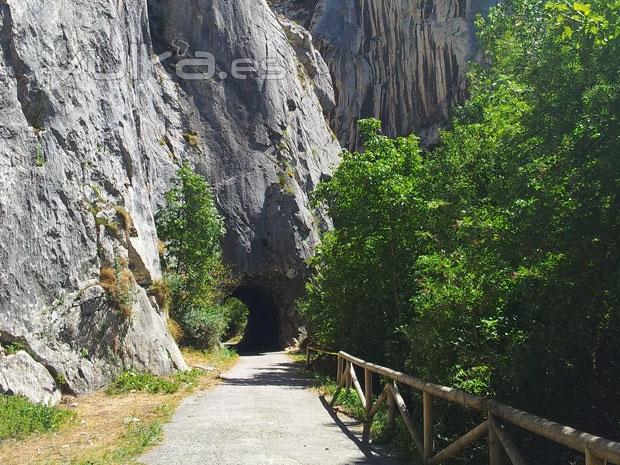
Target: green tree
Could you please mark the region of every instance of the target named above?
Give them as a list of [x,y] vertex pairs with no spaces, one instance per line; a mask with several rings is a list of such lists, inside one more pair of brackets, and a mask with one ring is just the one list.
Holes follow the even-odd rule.
[[[470,76],[470,99],[456,112],[450,130],[442,132],[439,146],[420,152],[413,137],[390,139],[380,135],[377,122],[362,122],[367,146],[362,154],[344,154],[344,161],[331,180],[319,186],[317,197],[334,219],[335,230],[327,233],[312,262],[315,272],[302,306],[319,343],[356,351],[374,361],[392,364],[428,379],[496,397],[524,409],[605,436],[618,438],[620,411],[620,337],[620,161],[620,54],[619,1],[594,0],[587,2],[528,0],[506,0],[478,22],[480,41],[488,66],[473,66]],[[528,447],[533,463],[552,463],[542,445]]]
[[171,289],[171,315],[182,327],[185,343],[204,348],[210,348],[219,343],[229,324],[229,313],[222,303],[227,295],[231,282],[230,273],[221,261],[221,249],[220,242],[225,231],[223,220],[215,206],[210,188],[204,178],[196,173],[185,164],[178,172],[171,189],[165,194],[166,206],[158,212],[156,219],[159,237],[165,244],[165,252],[162,259],[167,282]]

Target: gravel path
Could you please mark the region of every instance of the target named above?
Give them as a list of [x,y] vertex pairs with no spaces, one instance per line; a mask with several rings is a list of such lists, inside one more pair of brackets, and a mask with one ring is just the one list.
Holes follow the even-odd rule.
[[185,400],[165,429],[165,441],[159,446],[139,458],[141,462],[150,465],[312,465],[397,464],[394,460],[383,456],[375,451],[365,452],[361,451],[359,435],[348,432],[345,427],[354,425],[353,421],[345,417],[334,417],[324,401],[315,393],[307,389],[307,381],[284,353],[269,353],[259,355],[243,356],[233,369],[223,376],[224,381],[213,390],[202,392]]

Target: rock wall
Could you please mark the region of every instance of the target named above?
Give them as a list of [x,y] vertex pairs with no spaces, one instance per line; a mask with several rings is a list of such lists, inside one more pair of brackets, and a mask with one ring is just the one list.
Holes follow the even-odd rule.
[[[465,0],[276,0],[138,0],[0,0],[0,319],[0,391],[24,394],[50,404],[58,400],[57,389],[80,394],[105,384],[125,366],[162,374],[186,368],[180,352],[167,332],[165,319],[147,288],[161,276],[154,215],[179,164],[189,162],[209,179],[226,222],[225,257],[241,278],[236,294],[258,309],[275,304],[281,342],[289,342],[297,333],[297,320],[292,303],[302,292],[308,259],[329,221],[309,207],[309,192],[337,165],[340,145],[357,146],[356,120],[372,115],[383,119],[390,134],[421,132],[430,142],[456,102],[463,100],[465,63],[474,55],[472,16],[488,2]],[[31,392],[24,388],[29,378],[19,370],[37,375],[42,389]],[[22,349],[15,355],[3,355],[1,347]]]
[[337,96],[337,106],[331,117],[331,122],[342,144],[349,148],[356,148],[358,144],[357,120],[371,115],[382,120],[387,135],[404,135],[415,131],[427,143],[435,142],[439,128],[447,123],[452,108],[466,98],[466,84],[465,77],[468,62],[475,58],[476,50],[473,21],[477,13],[487,10],[493,0],[309,0],[302,2],[283,0],[277,3],[279,11],[308,26],[320,51],[330,67]]
[[[297,55],[282,25],[263,0],[150,2],[151,12],[145,0],[0,0],[0,305],[0,345],[22,347],[39,369],[43,367],[65,392],[83,393],[106,383],[125,366],[162,374],[186,368],[180,352],[166,330],[165,318],[147,293],[150,283],[161,276],[153,215],[180,162],[189,161],[210,179],[227,222],[226,256],[243,278],[243,286],[259,286],[278,294],[283,320],[282,337],[291,337],[296,330],[290,302],[300,291],[304,262],[317,240],[317,227],[321,221],[308,208],[308,193],[338,160],[339,147],[325,121],[321,100],[329,106],[329,89],[325,82],[311,78],[313,62]],[[218,64],[225,67],[233,58],[272,58],[284,69],[278,82],[252,75],[246,81],[181,81],[173,68],[154,60],[156,52],[165,52],[169,44],[178,62],[183,54],[207,49],[216,55]],[[0,356],[0,368],[15,365],[14,358]],[[153,48],[151,28],[157,33],[159,47]],[[3,385],[4,392],[14,392],[14,387]]]
[[154,204],[176,167],[159,140],[166,132],[182,134],[179,112],[174,106],[174,93],[168,95],[172,103],[164,103],[167,94],[147,53],[139,53],[132,44],[150,44],[146,7],[143,1],[104,1],[1,0],[0,5],[0,291],[0,345],[19,344],[46,370],[66,392],[82,393],[104,384],[124,366],[164,373],[186,368],[181,354],[168,333],[163,316],[153,307],[144,289],[133,280],[127,284],[127,316],[123,315],[100,285],[100,270],[105,266],[129,267],[143,287],[160,276],[156,234],[153,219]]
[[[217,202],[226,219],[227,234],[223,244],[226,261],[233,265],[241,280],[238,295],[243,296],[249,291],[270,294],[278,304],[280,315],[280,335],[283,342],[290,342],[297,334],[297,320],[292,309],[293,300],[301,295],[306,272],[305,259],[310,256],[318,240],[318,228],[326,220],[309,208],[309,194],[323,176],[328,175],[339,160],[340,147],[324,116],[334,106],[332,85],[328,69],[305,30],[275,15],[264,0],[150,0],[150,14],[155,46],[159,55],[181,44],[186,44],[188,57],[209,53],[215,65],[213,78],[204,80],[178,79],[178,83],[190,98],[199,115],[192,128],[199,140],[191,155],[199,171],[206,175],[215,190]],[[247,79],[232,77],[236,62],[248,68]],[[168,64],[168,70],[177,69],[187,56],[176,56]]]

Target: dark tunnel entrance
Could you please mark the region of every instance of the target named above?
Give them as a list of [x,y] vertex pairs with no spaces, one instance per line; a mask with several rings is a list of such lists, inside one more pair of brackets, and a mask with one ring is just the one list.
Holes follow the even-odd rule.
[[274,298],[271,294],[259,288],[240,288],[233,295],[243,302],[248,308],[249,312],[247,324],[245,331],[242,338],[237,347],[240,353],[246,353],[279,350],[283,348],[283,346],[280,335],[280,321],[279,310]]

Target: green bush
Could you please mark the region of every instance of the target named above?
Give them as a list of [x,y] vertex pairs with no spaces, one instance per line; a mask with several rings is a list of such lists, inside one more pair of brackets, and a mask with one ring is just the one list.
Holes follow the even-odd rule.
[[74,413],[60,408],[33,404],[25,398],[18,396],[12,396],[0,395],[0,440],[10,438],[22,438],[33,433],[50,432],[58,430],[64,423],[74,417]]
[[228,318],[222,306],[198,302],[191,302],[184,307],[178,318],[178,321],[183,329],[185,340],[190,346],[205,348],[212,348],[218,345],[222,339],[228,325]]
[[180,326],[184,343],[199,348],[211,349],[220,343],[229,325],[229,312],[223,303],[232,284],[229,270],[222,264],[220,242],[224,232],[223,220],[215,206],[211,189],[203,177],[195,173],[187,166],[183,166],[174,181],[173,186],[165,195],[166,204],[157,214],[158,233],[165,246],[162,261],[166,275],[165,280],[170,293],[170,315]]

